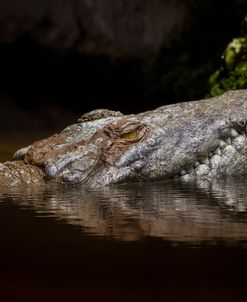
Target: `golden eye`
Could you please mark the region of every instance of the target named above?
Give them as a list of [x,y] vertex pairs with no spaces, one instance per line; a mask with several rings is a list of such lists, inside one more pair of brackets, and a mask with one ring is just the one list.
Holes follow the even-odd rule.
[[133,131],[135,132],[127,133],[126,133],[121,136],[123,139],[127,139],[131,140],[136,138],[138,134],[137,131]]

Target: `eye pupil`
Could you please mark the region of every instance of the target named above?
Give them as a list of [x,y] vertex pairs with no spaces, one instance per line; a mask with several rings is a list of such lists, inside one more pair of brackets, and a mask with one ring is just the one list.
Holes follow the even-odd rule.
[[134,132],[123,134],[122,137],[124,139],[135,139],[137,136],[137,131],[134,131]]

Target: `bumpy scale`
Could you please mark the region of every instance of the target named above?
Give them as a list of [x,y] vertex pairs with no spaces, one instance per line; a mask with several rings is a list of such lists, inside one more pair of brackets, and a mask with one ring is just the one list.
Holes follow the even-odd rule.
[[76,184],[95,187],[123,182],[156,180],[172,178],[178,178],[184,181],[211,180],[227,175],[242,174],[247,173],[247,143],[246,132],[247,110],[247,90],[230,91],[223,95],[206,100],[187,102],[160,107],[154,110],[134,115],[123,115],[119,112],[101,109],[90,112],[81,117],[78,122],[68,127],[60,133],[35,143],[16,152],[14,156],[14,161],[0,164],[0,183],[10,185],[37,183],[51,181]]

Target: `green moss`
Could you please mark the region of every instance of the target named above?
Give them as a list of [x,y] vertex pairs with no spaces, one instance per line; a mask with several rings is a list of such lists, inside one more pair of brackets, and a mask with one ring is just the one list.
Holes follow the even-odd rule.
[[247,89],[247,37],[240,37],[232,40],[232,42],[228,44],[222,58],[222,66],[211,75],[208,82],[209,82],[210,90],[209,96],[215,96],[223,93],[229,90],[243,89]]
[[241,37],[233,39],[231,43],[229,43],[224,53],[223,58],[225,62],[225,64],[228,69],[232,69],[236,65],[239,60],[242,60],[242,56],[244,56],[246,52],[246,48],[247,42],[245,37]]
[[221,94],[226,91],[231,90],[242,89],[246,89],[247,87],[247,61],[246,61],[238,63],[235,68],[226,73],[225,72],[224,70],[217,70],[209,79],[209,84],[211,88],[210,92],[210,96],[215,96]]
[[214,86],[217,82],[221,72],[220,70],[216,70],[210,77],[209,80],[209,84],[210,86]]

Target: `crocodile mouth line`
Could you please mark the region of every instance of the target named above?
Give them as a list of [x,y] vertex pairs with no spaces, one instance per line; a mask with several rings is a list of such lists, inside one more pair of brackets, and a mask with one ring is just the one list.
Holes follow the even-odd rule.
[[198,179],[207,179],[217,175],[222,174],[220,172],[225,170],[230,163],[237,159],[242,148],[247,145],[247,141],[246,130],[242,130],[240,131],[235,128],[229,128],[229,135],[225,137],[220,137],[218,147],[214,150],[209,151],[205,156],[200,156],[200,159],[196,160],[189,168],[181,168],[178,176],[180,180],[187,181]]

